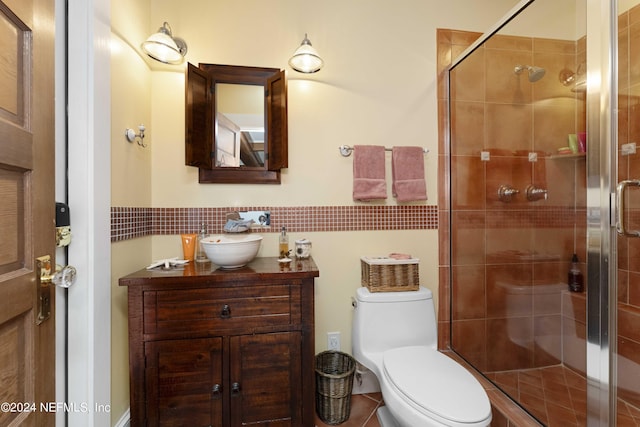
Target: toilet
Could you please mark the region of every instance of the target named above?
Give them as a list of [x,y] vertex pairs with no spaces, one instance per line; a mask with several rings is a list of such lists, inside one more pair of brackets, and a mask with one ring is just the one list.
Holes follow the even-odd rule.
[[479,427],[489,425],[492,419],[490,402],[484,389],[475,377],[462,366],[447,356],[437,351],[437,326],[431,290],[421,287],[417,291],[399,292],[371,292],[363,286],[356,293],[352,331],[353,355],[356,360],[375,374],[379,382],[385,405],[379,408],[377,414],[381,427]]

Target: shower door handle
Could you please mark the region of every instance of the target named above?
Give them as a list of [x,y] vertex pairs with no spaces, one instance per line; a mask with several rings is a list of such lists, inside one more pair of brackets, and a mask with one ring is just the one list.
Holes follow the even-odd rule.
[[624,180],[619,183],[616,188],[616,205],[617,210],[616,231],[621,235],[632,237],[640,237],[640,230],[628,230],[625,225],[625,203],[624,194],[627,187],[631,186],[640,187],[640,180]]

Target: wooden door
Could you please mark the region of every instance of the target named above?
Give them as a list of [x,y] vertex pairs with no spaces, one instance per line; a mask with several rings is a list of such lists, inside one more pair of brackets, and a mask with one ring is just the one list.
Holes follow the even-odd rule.
[[235,427],[245,426],[294,427],[302,425],[302,406],[301,402],[302,390],[301,380],[302,376],[301,365],[301,332],[282,332],[276,333],[239,336],[231,338],[230,363],[231,408],[230,413],[230,426]]
[[36,287],[35,258],[45,255],[55,256],[54,141],[54,16],[52,0],[0,0],[0,405],[0,425],[51,426],[55,424],[55,412],[43,410],[42,402],[55,402],[55,327],[52,309],[50,318],[38,324],[38,296]]

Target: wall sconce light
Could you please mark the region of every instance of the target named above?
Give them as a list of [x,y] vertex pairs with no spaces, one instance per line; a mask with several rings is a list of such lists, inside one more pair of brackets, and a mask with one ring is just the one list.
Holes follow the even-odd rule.
[[171,28],[167,22],[164,22],[162,27],[159,28],[157,32],[151,35],[141,46],[142,50],[150,57],[160,62],[168,64],[180,64],[183,60],[187,52],[187,45],[185,41],[178,37],[173,37]]
[[136,134],[134,130],[128,127],[125,132],[126,139],[132,144],[135,140],[139,146],[143,147],[147,147],[147,145],[144,141],[146,127],[142,124],[138,125],[139,133]]
[[324,63],[312,45],[305,32],[305,36],[301,44],[294,53],[294,54],[289,61],[289,65],[296,71],[309,74],[314,73],[320,70]]

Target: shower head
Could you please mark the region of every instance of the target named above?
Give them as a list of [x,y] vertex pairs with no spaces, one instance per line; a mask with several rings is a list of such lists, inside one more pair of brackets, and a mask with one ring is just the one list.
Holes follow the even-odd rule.
[[527,70],[528,74],[528,78],[530,82],[535,82],[541,79],[545,74],[546,70],[543,68],[535,66],[523,65],[517,65],[514,69],[514,73],[519,75],[523,70]]

